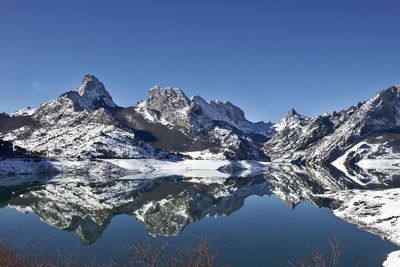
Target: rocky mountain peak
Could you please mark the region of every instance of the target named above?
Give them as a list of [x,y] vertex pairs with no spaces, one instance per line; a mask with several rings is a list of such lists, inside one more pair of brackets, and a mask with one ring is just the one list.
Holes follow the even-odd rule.
[[136,111],[142,114],[148,120],[171,126],[180,126],[191,132],[208,132],[212,127],[220,122],[224,122],[246,134],[259,134],[268,137],[272,136],[273,132],[271,125],[263,122],[253,123],[247,120],[243,111],[229,101],[225,102],[217,100],[207,101],[199,96],[195,96],[189,99],[181,89],[168,87],[164,88],[157,86],[150,89],[145,100],[139,103],[136,107]]
[[106,106],[111,107],[115,107],[117,106],[114,102],[111,96],[104,86],[104,84],[99,81],[94,75],[90,74],[86,74],[80,86],[76,91],[85,101],[90,102],[96,106],[102,107]]
[[148,93],[146,98],[145,103],[146,108],[148,108],[159,111],[167,110],[171,111],[174,110],[178,110],[186,107],[190,105],[191,101],[184,93],[181,89],[169,87],[163,88],[159,86],[154,86],[156,87],[151,88]]
[[309,118],[305,116],[300,115],[294,108],[291,108],[287,113],[279,122],[274,125],[275,131],[279,132],[286,128],[295,129],[302,127],[308,123],[309,122]]
[[291,108],[288,112],[286,116],[286,117],[290,117],[299,116],[299,115],[295,109],[293,108]]
[[374,124],[380,126],[384,125],[385,127],[394,129],[392,128],[400,127],[400,85],[396,85],[388,88],[382,91],[377,94],[364,104],[365,114],[367,121],[367,125]]

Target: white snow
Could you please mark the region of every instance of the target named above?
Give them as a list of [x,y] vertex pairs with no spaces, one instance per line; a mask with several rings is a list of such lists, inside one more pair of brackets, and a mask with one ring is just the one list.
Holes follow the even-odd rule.
[[364,169],[376,169],[374,170],[380,169],[389,170],[387,169],[394,170],[400,170],[400,159],[363,159],[357,163],[358,166]]
[[360,147],[367,144],[366,142],[360,142],[349,149],[340,157],[331,163],[332,166],[343,172],[346,176],[350,178],[355,182],[361,185],[365,185],[366,184],[359,179],[363,178],[364,177],[360,177],[359,178],[358,173],[353,174],[349,173],[345,165],[346,160],[348,156],[351,152],[360,154],[361,153],[366,150]]
[[135,110],[139,113],[147,120],[151,122],[154,122],[162,124],[168,126],[173,126],[173,124],[172,124],[163,118],[160,118],[158,119],[149,112],[146,107],[145,108],[146,103],[145,101],[141,101],[136,105]]
[[82,161],[68,160],[64,159],[52,160],[18,159],[9,159],[0,161],[0,175],[32,174],[39,173],[68,173],[95,174],[120,173],[120,179],[151,179],[169,176],[174,176],[195,177],[199,179],[211,179],[211,181],[217,178],[228,178],[233,174],[221,171],[220,168],[234,164],[239,170],[235,175],[241,177],[264,172],[269,170],[270,166],[267,162],[247,161],[232,162],[227,160],[186,160],[180,161],[149,159],[108,159],[92,161],[88,160]]
[[181,152],[181,154],[189,156],[193,159],[196,160],[226,160],[226,157],[221,153],[213,153],[209,150],[208,149],[206,150],[199,151],[185,152]]
[[112,98],[106,90],[104,86],[101,82],[97,80],[97,78],[92,75],[88,74],[84,78],[80,86],[76,91],[79,95],[81,97],[80,101],[82,106],[89,110],[93,108],[93,103],[99,101],[104,101],[105,104],[110,107],[116,107],[117,105],[113,102]]
[[[351,147],[340,157],[330,164],[341,171],[347,176],[359,184],[364,185],[359,179],[363,177],[357,177],[357,174],[350,174],[345,166],[346,160],[350,153],[357,155],[361,155],[363,157],[355,164],[359,167],[365,171],[372,169],[377,170],[391,170],[393,171],[400,170],[400,156],[398,153],[394,153],[392,148],[385,147],[385,143],[378,143],[374,144],[363,141]],[[378,152],[380,153],[376,156],[370,156]]]
[[27,107],[12,113],[11,115],[12,117],[21,116],[30,116],[34,114],[36,110],[35,108]]
[[400,251],[397,251],[390,253],[387,258],[383,264],[383,267],[399,267],[400,265]]
[[[335,215],[358,226],[363,229],[369,231],[389,240],[394,243],[400,245],[400,188],[394,188],[396,189],[376,190],[348,190],[324,195],[323,196],[338,200],[341,203],[338,208],[333,211]],[[387,259],[383,265],[389,267],[396,266],[400,266],[400,251],[396,251],[388,255]]]
[[[156,86],[149,90],[147,99],[138,103],[135,108],[136,111],[143,115],[144,118],[152,122],[160,123],[171,127],[176,126],[184,127],[187,130],[193,130],[197,131],[210,129],[213,125],[213,121],[223,121],[245,133],[256,133],[268,136],[272,135],[274,131],[269,124],[262,122],[252,123],[245,118],[243,111],[229,102],[215,101],[206,101],[198,95],[188,99],[183,91],[178,88],[173,88],[169,87],[163,88]],[[193,114],[194,107],[201,107],[201,114]],[[157,115],[152,111],[153,109],[158,111]]]
[[361,226],[363,228],[372,232],[377,233],[397,244],[400,244],[400,188],[395,189],[377,190],[348,190],[335,193],[333,198],[344,202],[338,209],[333,211],[337,216],[343,218]]
[[[243,171],[234,175],[240,176],[248,176],[250,173],[266,171],[269,169],[270,165],[264,162],[250,161],[240,161],[232,163],[231,161],[225,160],[192,160],[174,161],[151,159],[105,159],[104,161],[108,162],[123,169],[140,173],[147,173],[146,178],[151,178],[177,175],[187,177],[193,177],[205,179],[226,178],[230,177],[233,174],[221,172],[220,168],[227,166],[231,164],[235,164],[243,170]],[[140,174],[135,175],[130,175],[125,178],[131,179],[136,176],[140,176]]]

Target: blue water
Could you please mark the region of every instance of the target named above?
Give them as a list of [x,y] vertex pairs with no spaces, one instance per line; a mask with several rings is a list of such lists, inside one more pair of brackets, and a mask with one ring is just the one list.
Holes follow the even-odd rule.
[[177,236],[165,237],[154,237],[148,234],[143,223],[126,214],[115,215],[100,237],[92,244],[88,246],[82,245],[75,231],[70,232],[53,227],[38,219],[34,213],[21,213],[10,207],[6,206],[0,210],[0,234],[15,246],[22,251],[33,241],[36,247],[47,251],[78,256],[83,262],[93,260],[101,262],[113,257],[126,258],[129,245],[136,240],[148,240],[161,244],[168,243],[170,249],[194,243],[201,239],[208,239],[219,252],[218,262],[231,266],[287,266],[288,262],[310,255],[311,251],[316,248],[326,252],[329,248],[328,240],[333,236],[345,243],[342,260],[342,266],[380,266],[387,254],[399,248],[391,243],[341,220],[333,215],[332,211],[326,208],[320,208],[308,203],[301,203],[292,209],[280,199],[274,195],[264,196],[251,195],[246,198],[242,207],[228,216],[210,217],[205,217],[196,222],[188,224]]

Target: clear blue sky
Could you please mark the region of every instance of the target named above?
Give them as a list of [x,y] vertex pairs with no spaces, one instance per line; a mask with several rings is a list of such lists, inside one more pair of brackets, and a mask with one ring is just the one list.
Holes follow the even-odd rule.
[[338,0],[332,1],[310,0],[294,1],[209,0],[193,1],[183,0],[101,1],[67,0],[63,1],[45,0],[36,1],[0,0],[0,110],[10,112],[25,106],[35,106],[64,92],[78,87],[85,73],[93,73],[104,83],[118,104],[122,106],[132,105],[144,97],[148,89],[155,85],[180,87],[190,96],[198,94],[207,99],[229,100],[242,108],[251,120],[278,120],[291,107],[306,115],[311,115],[338,110],[368,98],[377,91],[400,81],[400,1]]

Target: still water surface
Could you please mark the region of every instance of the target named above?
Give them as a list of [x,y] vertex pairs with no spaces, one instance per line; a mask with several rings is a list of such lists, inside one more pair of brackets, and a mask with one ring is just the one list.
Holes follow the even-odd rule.
[[342,260],[343,266],[380,266],[389,252],[399,249],[395,245],[339,219],[327,208],[321,208],[306,200],[299,203],[286,202],[281,199],[285,191],[280,191],[281,198],[275,195],[276,187],[262,177],[234,178],[214,183],[202,184],[197,180],[167,177],[156,181],[112,181],[103,183],[75,182],[46,184],[2,188],[0,192],[1,205],[0,214],[0,234],[19,249],[23,250],[33,240],[36,247],[52,252],[77,256],[84,262],[94,259],[99,262],[105,261],[111,257],[126,258],[129,245],[138,240],[149,240],[161,244],[168,243],[171,249],[194,243],[202,239],[207,239],[220,251],[219,262],[233,266],[287,266],[289,260],[293,261],[309,255],[312,249],[318,248],[324,251],[329,251],[329,239],[334,236],[346,244]]

